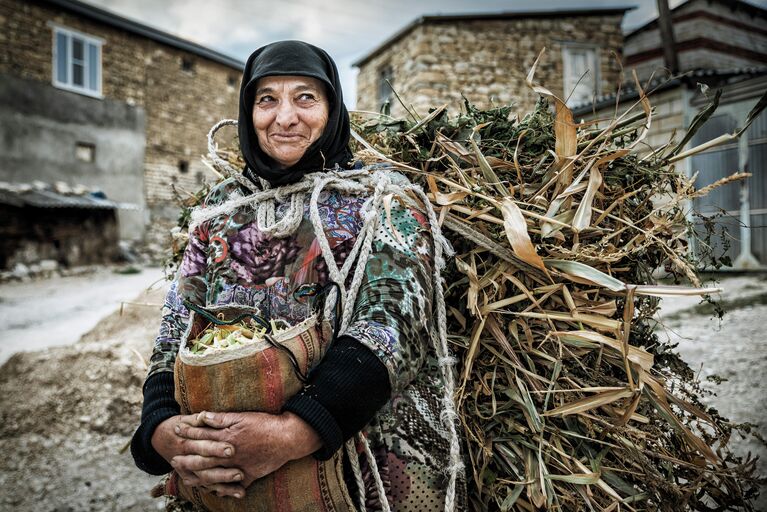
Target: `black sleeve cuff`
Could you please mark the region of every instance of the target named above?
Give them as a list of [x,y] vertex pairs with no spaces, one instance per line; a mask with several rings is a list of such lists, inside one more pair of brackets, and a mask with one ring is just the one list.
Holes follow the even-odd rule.
[[302,393],[300,393],[289,399],[285,405],[283,410],[295,413],[305,421],[317,432],[323,443],[323,447],[313,455],[320,460],[328,460],[344,442],[343,434],[337,422],[326,408],[320,402]]
[[173,372],[160,372],[149,377],[144,384],[143,392],[144,398],[142,410],[141,424],[135,433],[131,441],[131,453],[138,468],[152,475],[160,475],[168,473],[172,470],[170,464],[158,454],[151,444],[152,436],[157,426],[168,418],[180,414],[180,408],[174,397],[175,390]]
[[286,402],[283,410],[293,412],[313,427],[323,442],[323,447],[313,455],[320,460],[327,460],[342,446],[343,442],[362,429],[374,416],[381,407],[390,399],[391,391],[388,372],[385,366],[371,350],[352,337],[342,336],[331,345],[320,364],[312,370],[305,388]]

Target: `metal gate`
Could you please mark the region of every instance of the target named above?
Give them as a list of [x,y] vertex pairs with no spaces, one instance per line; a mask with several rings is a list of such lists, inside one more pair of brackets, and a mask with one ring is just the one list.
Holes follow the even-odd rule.
[[[767,266],[767,171],[767,110],[757,117],[739,141],[716,147],[692,157],[689,171],[698,173],[695,185],[699,189],[733,173],[746,170],[753,175],[742,181],[726,185],[715,189],[705,197],[694,200],[694,210],[710,219],[715,218],[716,235],[705,241],[704,219],[698,219],[696,230],[703,239],[695,245],[696,253],[702,258],[707,251],[706,242],[710,242],[710,248],[715,258],[727,257],[732,267],[737,269],[760,268]],[[701,128],[692,140],[691,146],[696,146],[723,134],[734,132],[744,120],[758,98],[750,99],[721,105],[715,114]],[[722,235],[721,228],[726,229]]]

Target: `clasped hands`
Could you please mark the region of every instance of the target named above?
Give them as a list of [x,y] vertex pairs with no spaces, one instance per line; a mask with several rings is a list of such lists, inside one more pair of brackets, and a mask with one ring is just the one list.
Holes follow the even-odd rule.
[[257,412],[225,413],[204,411],[198,414],[173,416],[162,422],[156,429],[152,437],[152,444],[156,451],[172,465],[185,485],[203,488],[220,496],[244,497],[246,488],[255,480],[273,472],[289,461],[302,458],[318,450],[322,445],[320,438],[308,424],[295,414],[286,411],[277,415]]

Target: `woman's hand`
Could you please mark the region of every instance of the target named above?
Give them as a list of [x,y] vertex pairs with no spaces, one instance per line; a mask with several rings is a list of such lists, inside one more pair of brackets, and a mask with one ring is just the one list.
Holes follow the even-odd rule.
[[[255,412],[231,413],[218,413],[204,412],[197,415],[202,425],[189,422],[179,423],[178,435],[191,443],[213,442],[218,446],[232,445],[233,455],[223,458],[219,455],[181,454],[173,457],[171,463],[181,475],[194,474],[189,480],[190,485],[204,486],[210,489],[210,484],[216,484],[218,493],[232,496],[249,486],[254,480],[270,474],[291,460],[302,458],[318,450],[322,445],[320,438],[310,426],[295,414],[288,412],[277,415]],[[224,478],[234,471],[241,472],[243,477],[238,484]]]
[[[222,494],[238,497],[244,496],[244,487],[230,483],[240,481],[244,478],[242,472],[234,468],[228,468],[222,467],[221,460],[229,459],[234,453],[234,448],[230,443],[209,439],[193,440],[179,434],[187,428],[204,428],[204,423],[199,415],[178,415],[167,419],[157,426],[151,440],[152,445],[156,451],[176,469],[181,479],[190,485],[197,481],[195,474],[180,467],[173,461],[180,456],[197,458],[198,466],[207,470],[206,488],[211,491],[216,491]],[[222,487],[222,483],[229,484]]]

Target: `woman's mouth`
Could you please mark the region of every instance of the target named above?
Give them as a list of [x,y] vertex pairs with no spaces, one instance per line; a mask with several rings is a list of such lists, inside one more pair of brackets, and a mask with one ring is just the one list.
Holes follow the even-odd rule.
[[272,134],[272,138],[276,140],[285,141],[293,141],[298,140],[303,138],[302,134],[286,132],[282,132],[280,133],[276,133]]

